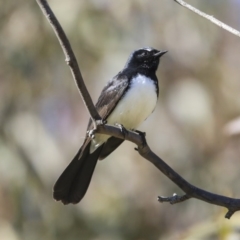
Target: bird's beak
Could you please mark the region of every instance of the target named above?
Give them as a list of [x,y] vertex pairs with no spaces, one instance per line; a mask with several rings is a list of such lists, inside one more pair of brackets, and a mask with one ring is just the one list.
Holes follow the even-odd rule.
[[158,52],[152,56],[160,58],[162,56],[169,51],[160,51]]

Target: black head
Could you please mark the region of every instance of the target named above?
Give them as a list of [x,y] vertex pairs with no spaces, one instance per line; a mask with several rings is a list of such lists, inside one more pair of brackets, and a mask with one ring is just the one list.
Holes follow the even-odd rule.
[[166,53],[168,52],[166,51],[161,51],[148,47],[146,48],[142,48],[135,51],[131,54],[125,66],[125,68],[134,68],[153,71],[155,72],[157,70],[159,63],[161,55],[162,56]]

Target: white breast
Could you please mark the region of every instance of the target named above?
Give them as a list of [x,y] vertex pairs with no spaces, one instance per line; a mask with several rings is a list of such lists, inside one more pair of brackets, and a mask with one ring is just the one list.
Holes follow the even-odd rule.
[[125,128],[130,129],[136,128],[140,124],[152,113],[156,105],[157,99],[156,87],[154,83],[151,79],[139,74],[133,79],[128,91],[119,102],[115,109],[110,115],[107,120],[109,124],[113,124],[118,123],[124,125]]
[[[107,123],[113,125],[117,123],[122,124],[125,128],[130,129],[136,129],[153,111],[156,105],[157,99],[156,86],[151,79],[139,74],[133,79],[128,91],[119,102],[113,111],[107,119]],[[94,140],[91,147],[91,152],[93,151],[100,145],[107,140],[108,136],[104,135],[97,135]]]

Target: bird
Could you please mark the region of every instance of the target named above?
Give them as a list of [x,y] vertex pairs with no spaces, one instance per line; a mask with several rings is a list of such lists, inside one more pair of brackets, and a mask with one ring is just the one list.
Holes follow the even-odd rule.
[[[136,50],[131,53],[123,69],[105,85],[101,93],[95,106],[103,121],[111,125],[119,124],[126,129],[132,130],[137,128],[154,110],[158,99],[159,91],[158,80],[156,74],[159,65],[160,59],[167,51],[162,51],[149,47],[145,47]],[[111,136],[100,134],[95,134],[94,138],[87,133],[94,127],[91,118],[88,125],[86,137],[81,147],[73,159],[57,180],[53,188],[53,197],[56,201],[60,201],[64,204],[76,204],[80,202],[84,196],[89,186],[97,161],[105,158],[121,145],[124,140]]]

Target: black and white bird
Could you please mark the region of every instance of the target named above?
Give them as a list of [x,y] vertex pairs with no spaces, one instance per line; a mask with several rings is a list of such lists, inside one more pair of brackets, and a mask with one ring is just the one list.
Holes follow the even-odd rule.
[[[96,104],[96,108],[103,120],[106,120],[108,124],[121,124],[127,129],[135,129],[154,111],[157,101],[159,92],[158,81],[156,74],[160,59],[167,51],[161,51],[151,48],[142,48],[133,52],[130,56],[124,68],[111,80],[107,84],[103,89]],[[98,159],[104,159],[118,147],[124,140],[97,133],[93,139],[86,133],[85,141],[76,155],[61,175],[55,184],[53,190],[53,196],[56,201],[61,201],[65,204],[71,203],[76,204],[83,198],[87,190]],[[90,119],[87,130],[91,130],[93,127]]]

